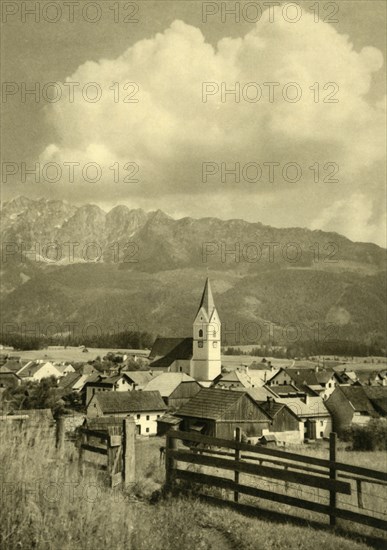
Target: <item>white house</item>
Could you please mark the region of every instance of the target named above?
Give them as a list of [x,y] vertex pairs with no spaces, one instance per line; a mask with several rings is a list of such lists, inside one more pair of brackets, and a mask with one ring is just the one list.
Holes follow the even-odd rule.
[[125,417],[129,415],[134,417],[138,435],[156,435],[157,431],[157,420],[163,415],[167,408],[159,392],[157,391],[130,391],[124,392],[108,391],[106,392],[97,392],[91,399],[87,407],[87,417],[91,418],[111,416],[118,417]]
[[332,430],[332,422],[331,415],[326,406],[323,399],[319,396],[307,396],[303,399],[294,397],[284,398],[278,398],[274,400],[278,403],[285,403],[298,417],[303,425],[304,437],[308,439],[321,439],[329,437]]
[[60,378],[63,374],[49,361],[41,363],[30,361],[19,370],[17,374],[22,380],[29,381],[39,381],[44,378],[48,378],[52,376],[56,378]]

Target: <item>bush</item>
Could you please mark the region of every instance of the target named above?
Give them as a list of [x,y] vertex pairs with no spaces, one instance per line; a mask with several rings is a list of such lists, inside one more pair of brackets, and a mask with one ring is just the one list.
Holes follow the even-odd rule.
[[387,450],[387,419],[372,419],[366,426],[353,426],[345,431],[342,435],[343,440],[352,442],[352,449],[355,451],[364,451]]

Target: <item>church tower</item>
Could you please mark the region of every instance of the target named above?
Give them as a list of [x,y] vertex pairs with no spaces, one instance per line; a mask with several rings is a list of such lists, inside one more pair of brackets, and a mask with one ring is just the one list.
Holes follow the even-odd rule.
[[191,374],[196,380],[203,381],[210,381],[221,374],[221,323],[215,306],[209,279],[207,278],[198,311],[193,324],[193,346],[192,369]]

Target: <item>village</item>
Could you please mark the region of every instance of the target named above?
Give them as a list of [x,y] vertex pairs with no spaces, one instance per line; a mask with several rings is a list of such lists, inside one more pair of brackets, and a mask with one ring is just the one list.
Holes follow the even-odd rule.
[[[303,443],[328,440],[332,431],[341,436],[354,426],[365,427],[370,421],[387,417],[387,370],[384,361],[370,362],[362,370],[356,363],[310,358],[287,362],[276,359],[263,358],[249,363],[222,355],[221,324],[214,300],[210,282],[207,278],[193,325],[193,336],[177,338],[158,337],[150,350],[107,351],[102,360],[77,362],[46,360],[42,357],[34,360],[24,360],[13,350],[2,348],[0,374],[0,392],[1,420],[21,418],[32,420],[37,416],[53,420],[53,416],[64,415],[71,430],[96,418],[121,418],[132,416],[135,420],[137,437],[161,436],[171,429],[195,432],[200,434],[233,439],[238,427],[244,441],[254,444],[286,447]],[[28,393],[44,380],[50,380],[54,402],[52,408],[46,408],[43,402],[28,407]],[[60,351],[61,346],[53,346],[47,350],[42,350],[42,356]],[[88,350],[84,347],[80,353],[88,359]]]

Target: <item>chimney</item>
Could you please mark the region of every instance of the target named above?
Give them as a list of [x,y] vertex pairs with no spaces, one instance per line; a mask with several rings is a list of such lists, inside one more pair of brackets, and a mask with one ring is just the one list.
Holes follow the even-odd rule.
[[315,367],[315,372],[318,372],[319,371],[319,367],[317,364]]
[[310,403],[309,395],[307,393],[305,396],[305,404],[307,405],[311,404]]
[[382,386],[386,386],[387,385],[387,381],[385,377],[382,379]]

